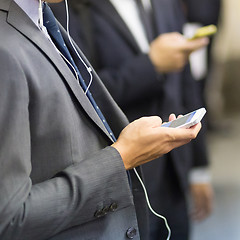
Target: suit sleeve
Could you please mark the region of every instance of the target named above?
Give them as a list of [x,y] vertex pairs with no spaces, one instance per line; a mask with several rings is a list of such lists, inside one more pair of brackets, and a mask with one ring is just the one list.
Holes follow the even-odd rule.
[[76,164],[72,165],[61,171],[51,178],[37,184],[33,184],[31,180],[31,123],[29,120],[30,116],[28,108],[31,103],[30,88],[27,78],[22,69],[20,64],[15,58],[4,51],[0,50],[0,81],[1,85],[0,90],[0,172],[1,179],[0,184],[0,240],[38,240],[47,239],[58,233],[74,226],[86,223],[95,219],[94,213],[98,210],[98,207],[115,200],[118,202],[118,209],[125,208],[130,205],[132,200],[128,182],[123,164],[119,154],[114,148],[110,147],[100,150],[94,155]]
[[[187,65],[183,72],[183,78],[182,76],[183,82],[183,93],[184,105],[186,109],[186,112],[190,112],[202,107],[204,107],[204,102],[203,104],[201,93],[196,81],[193,78],[191,74],[189,65]],[[198,167],[207,166],[209,161],[208,158],[208,154],[206,140],[206,117],[201,121],[202,125],[202,128],[197,137],[194,141],[191,142],[192,146],[193,154],[193,167]]]
[[107,88],[119,106],[123,108],[131,103],[132,105],[142,99],[146,99],[151,98],[155,95],[159,96],[162,88],[162,81],[164,81],[164,75],[156,72],[147,54],[140,54],[137,56],[131,57],[117,68],[118,69],[112,68],[110,69],[106,68],[98,70],[98,73]]

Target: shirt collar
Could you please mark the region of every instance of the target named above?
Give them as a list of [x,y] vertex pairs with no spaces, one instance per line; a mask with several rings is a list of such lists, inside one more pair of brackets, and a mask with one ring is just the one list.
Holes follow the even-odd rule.
[[39,1],[37,0],[14,0],[18,5],[29,17],[38,27],[39,16],[38,9],[39,5]]

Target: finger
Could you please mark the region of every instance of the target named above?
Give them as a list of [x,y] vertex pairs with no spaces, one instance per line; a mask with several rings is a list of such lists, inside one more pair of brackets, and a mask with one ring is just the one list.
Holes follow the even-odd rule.
[[213,195],[214,195],[212,190],[210,187],[208,194],[207,192],[206,201],[206,213],[208,217],[212,212],[213,210],[213,197],[214,199]]
[[202,194],[199,193],[201,192],[195,191],[195,193],[193,195],[193,201],[194,205],[193,209],[192,216],[194,220],[200,220],[204,217],[206,209],[205,202],[204,198]]
[[186,41],[186,42],[183,47],[182,49],[183,51],[192,52],[203,47],[208,45],[209,43],[209,38],[208,38],[204,37],[206,38],[201,38],[189,41]]
[[172,114],[169,115],[169,121],[172,121],[176,119],[176,115],[172,113]]
[[204,219],[208,215],[207,212],[207,205],[204,197],[203,196],[199,196],[198,199],[200,201],[198,201],[196,209],[197,209],[195,216],[195,219],[200,221]]
[[181,114],[180,115],[179,114],[177,118],[180,118],[184,116]]
[[201,130],[202,126],[201,122],[200,122],[195,125],[190,127],[190,128],[188,129],[193,130],[193,134],[196,134],[195,138],[194,136],[195,139],[199,131]]
[[149,117],[143,117],[144,120],[146,120],[146,125],[153,128],[160,127],[162,124],[162,119],[158,116],[153,116]]
[[206,205],[203,206],[199,209],[197,210],[199,211],[195,212],[194,217],[195,220],[200,221],[201,221],[208,217],[210,213],[208,211],[206,207]]
[[205,213],[203,211],[199,210],[200,211],[196,211],[191,214],[193,220],[197,221],[201,221],[206,218]]
[[192,212],[192,217],[196,220],[200,221],[204,219],[210,215],[212,211],[213,207],[213,193],[211,187],[207,186],[205,188],[204,184],[201,188],[202,188],[200,192],[199,191],[195,191],[195,193],[193,197],[194,205],[193,214]]
[[201,123],[199,123],[187,129],[181,128],[168,128],[169,134],[173,139],[171,140],[178,141],[185,140],[189,140],[189,141],[196,138],[201,128]]

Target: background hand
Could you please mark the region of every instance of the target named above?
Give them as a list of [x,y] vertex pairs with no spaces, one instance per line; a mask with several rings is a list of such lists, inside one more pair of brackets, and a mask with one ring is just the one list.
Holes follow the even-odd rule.
[[185,38],[182,34],[175,32],[171,33],[167,33],[159,35],[150,45],[149,57],[158,72],[165,73],[169,72],[180,71],[187,64],[190,54],[194,51],[207,45],[209,42],[208,38],[201,38],[189,41],[189,40]]
[[191,194],[193,202],[193,209],[192,216],[194,220],[199,220],[199,221],[204,219],[210,215],[212,211],[213,207],[213,201],[214,195],[213,190],[211,184],[207,183],[197,183],[199,184],[194,183],[196,184],[191,184]]

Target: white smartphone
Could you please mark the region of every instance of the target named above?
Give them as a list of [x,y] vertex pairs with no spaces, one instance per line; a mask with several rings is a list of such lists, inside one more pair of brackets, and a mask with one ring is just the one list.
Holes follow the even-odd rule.
[[206,112],[206,110],[205,108],[201,108],[197,110],[196,110],[181,117],[175,120],[167,122],[163,124],[162,123],[162,127],[182,128],[189,128],[194,125],[200,122],[204,116]]

